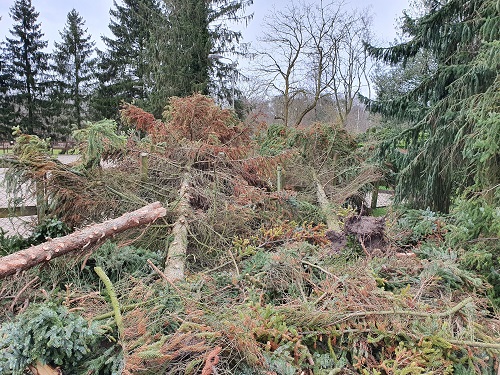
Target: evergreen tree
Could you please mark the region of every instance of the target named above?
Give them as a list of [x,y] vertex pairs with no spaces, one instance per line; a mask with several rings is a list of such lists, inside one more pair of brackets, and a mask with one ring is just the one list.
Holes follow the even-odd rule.
[[147,107],[158,116],[163,110],[169,97],[174,96],[184,97],[196,92],[208,95],[209,71],[209,56],[211,49],[211,41],[208,28],[209,6],[208,2],[193,0],[168,0],[167,4],[168,12],[168,24],[156,24],[149,46],[149,56],[152,63],[152,83],[153,90]]
[[237,55],[245,52],[240,49],[241,32],[231,30],[227,23],[248,20],[249,16],[240,15],[248,5],[252,5],[253,0],[211,0],[207,1],[187,0],[165,0],[165,6],[169,21],[161,25],[157,24],[152,35],[149,52],[150,64],[152,70],[153,88],[149,109],[157,115],[162,111],[170,96],[187,96],[197,92],[207,94],[210,89],[215,90],[220,97],[231,101],[233,80],[237,73],[236,66],[225,61],[210,60],[209,54],[228,54]]
[[5,56],[7,77],[6,82],[8,88],[7,98],[15,112],[15,120],[9,125],[20,125],[23,131],[29,134],[47,135],[46,125],[48,104],[46,97],[48,65],[48,54],[42,50],[48,45],[42,38],[41,26],[37,21],[39,13],[34,10],[31,0],[16,0],[14,4],[10,9],[10,15],[15,23],[11,32],[13,38],[6,38]]
[[68,13],[66,25],[60,34],[61,38],[61,43],[55,43],[55,51],[53,55],[54,65],[54,70],[57,76],[58,86],[59,100],[61,104],[60,115],[62,123],[64,123],[66,132],[68,132],[70,124],[75,124],[78,129],[82,128],[83,121],[88,119],[89,109],[89,100],[94,82],[94,76],[95,58],[92,57],[94,50],[94,43],[84,27],[85,23],[83,19],[74,8]]
[[124,0],[121,6],[114,0],[114,8],[110,12],[112,18],[109,27],[114,36],[113,38],[106,37],[102,38],[107,47],[107,51],[99,51],[98,77],[100,84],[92,105],[97,113],[97,117],[111,118],[117,118],[120,102],[124,101],[128,102],[145,99],[149,90],[145,83],[149,70],[147,62],[147,48],[151,32],[155,24],[165,23],[160,6],[157,0]]
[[404,17],[404,29],[409,37],[409,41],[387,48],[368,47],[369,52],[375,57],[391,64],[405,64],[412,58],[423,51],[432,55],[437,66],[406,93],[394,98],[384,98],[371,104],[371,108],[393,118],[411,123],[411,127],[385,145],[385,151],[392,145],[406,145],[407,153],[401,154],[402,169],[398,178],[397,193],[400,198],[421,207],[444,212],[448,211],[454,194],[469,191],[486,192],[491,204],[500,200],[498,182],[500,178],[499,158],[500,132],[500,117],[498,105],[500,101],[499,79],[500,63],[500,11],[497,0],[449,0],[445,1],[426,1],[429,11],[419,18]]
[[12,117],[11,119],[12,109],[8,99],[9,99],[7,94],[8,90],[8,86],[9,76],[7,69],[6,62],[3,57],[4,55],[4,48],[3,43],[0,47],[1,54],[0,55],[0,139],[4,140],[11,138],[11,125]]

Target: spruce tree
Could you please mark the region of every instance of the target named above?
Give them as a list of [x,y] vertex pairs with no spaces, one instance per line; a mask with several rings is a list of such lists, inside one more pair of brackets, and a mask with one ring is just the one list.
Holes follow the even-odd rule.
[[53,54],[54,69],[58,83],[58,99],[61,105],[59,116],[62,123],[64,124],[65,132],[69,133],[69,126],[74,123],[78,129],[82,128],[83,122],[89,118],[89,99],[95,81],[94,66],[95,68],[94,48],[94,44],[85,27],[85,21],[74,8],[67,14],[67,22],[62,32],[60,32],[61,39],[61,43],[55,43],[55,50]]
[[167,4],[168,14],[168,23],[155,25],[149,45],[149,54],[152,70],[152,84],[153,90],[147,107],[156,115],[161,115],[169,97],[174,96],[184,97],[196,92],[208,95],[209,67],[209,56],[211,49],[211,41],[208,26],[209,9],[208,2],[192,0],[168,0]]
[[11,138],[11,132],[12,110],[7,93],[8,89],[9,73],[8,75],[7,69],[6,62],[4,58],[4,48],[3,43],[0,46],[0,51],[3,53],[0,53],[0,139],[4,140]]
[[48,103],[46,99],[48,67],[48,54],[42,50],[48,45],[42,38],[41,25],[37,23],[38,13],[32,5],[31,0],[16,0],[14,4],[10,9],[10,15],[14,22],[13,29],[9,31],[13,37],[6,39],[5,55],[6,69],[7,98],[15,112],[15,119],[8,125],[20,125],[23,132],[45,136],[49,133],[46,126]]
[[207,1],[187,0],[165,0],[165,5],[168,21],[162,25],[157,24],[153,31],[149,52],[149,59],[152,70],[153,88],[149,109],[157,115],[162,111],[170,96],[187,96],[196,92],[207,94],[211,88],[222,98],[232,102],[232,87],[237,73],[235,64],[230,64],[226,61],[210,60],[209,55],[236,55],[244,53],[240,48],[241,32],[232,30],[228,23],[248,20],[251,16],[242,15],[247,6],[252,4],[253,0],[211,0]]
[[499,155],[500,135],[500,120],[499,115],[500,89],[500,11],[497,0],[450,0],[443,2],[427,0],[428,10],[421,18],[404,17],[404,27],[409,37],[409,41],[387,48],[367,47],[372,56],[391,64],[405,64],[412,58],[422,51],[433,55],[436,67],[412,89],[400,96],[371,103],[371,107],[383,114],[413,124],[410,128],[385,145],[385,150],[404,144],[408,152],[400,155],[402,166],[398,179],[397,192],[399,197],[422,208],[429,207],[434,210],[448,212],[453,197],[458,193],[475,191],[478,195],[486,192],[491,205],[500,199],[498,183],[500,179]]
[[131,102],[135,100],[143,101],[148,95],[149,89],[146,85],[146,80],[149,70],[147,60],[147,47],[154,24],[163,24],[165,20],[162,16],[161,8],[157,0],[125,0],[120,5],[114,0],[114,8],[110,10],[111,20],[109,27],[114,37],[102,37],[107,49],[98,53],[99,57],[98,70],[99,86],[93,104],[97,117],[104,118],[117,118],[121,101]]

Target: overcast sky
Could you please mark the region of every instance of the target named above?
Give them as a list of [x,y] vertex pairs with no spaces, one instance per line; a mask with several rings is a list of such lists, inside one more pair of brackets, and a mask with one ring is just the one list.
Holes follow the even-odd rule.
[[[55,41],[59,41],[59,32],[64,28],[68,12],[75,8],[84,19],[89,32],[99,48],[104,48],[100,38],[103,34],[109,35],[109,11],[113,4],[113,0],[32,0],[32,4],[40,15],[38,19],[42,26],[41,27],[45,40],[49,41],[49,51],[52,51]],[[385,42],[391,42],[396,36],[396,19],[401,16],[403,9],[408,8],[408,0],[346,0],[346,6],[353,8],[363,8],[370,7],[373,18],[373,29],[376,39]],[[247,13],[254,13],[254,17],[247,28],[243,30],[244,36],[244,42],[251,42],[259,33],[263,17],[275,7],[277,8],[285,6],[290,3],[290,0],[254,0],[254,4],[247,9]],[[9,15],[9,10],[15,0],[0,0],[0,40],[4,41],[6,36],[10,36],[10,31],[12,24],[12,20]],[[319,3],[321,0],[310,0],[311,3]]]

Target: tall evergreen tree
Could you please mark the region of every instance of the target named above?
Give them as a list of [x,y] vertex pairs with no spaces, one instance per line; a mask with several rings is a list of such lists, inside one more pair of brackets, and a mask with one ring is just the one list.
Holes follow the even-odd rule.
[[91,40],[91,36],[87,34],[87,30],[83,19],[75,9],[68,12],[66,25],[61,33],[60,31],[61,43],[55,43],[55,50],[53,55],[54,65],[54,70],[57,76],[59,91],[59,100],[62,106],[60,113],[61,120],[64,124],[67,132],[70,124],[75,124],[78,129],[82,128],[83,121],[88,119],[89,111],[89,100],[95,79],[94,69],[95,65],[95,59],[93,56],[95,43]]
[[9,75],[7,69],[6,62],[4,58],[4,48],[3,43],[0,46],[0,51],[3,53],[0,53],[0,139],[6,140],[10,138],[11,129],[12,113],[12,109],[8,99],[9,99],[7,94],[8,88]]
[[240,47],[241,32],[231,30],[228,23],[248,20],[251,16],[242,15],[247,6],[252,4],[253,0],[210,0],[206,1],[190,0],[164,0],[169,21],[155,27],[151,40],[149,52],[150,64],[152,71],[153,89],[149,109],[157,115],[161,112],[169,97],[174,96],[188,96],[195,92],[206,93],[211,89],[215,89],[219,95],[231,101],[232,89],[237,72],[235,64],[227,64],[227,61],[210,60],[209,55],[231,54],[236,55],[243,53]]
[[31,0],[16,0],[14,4],[10,9],[10,15],[14,22],[13,30],[9,30],[13,38],[6,38],[5,55],[8,91],[7,95],[13,106],[15,113],[15,121],[10,125],[20,125],[24,132],[40,135],[48,135],[48,130],[46,126],[46,116],[48,104],[46,97],[48,65],[48,54],[43,51],[47,44],[42,38],[41,25],[37,23],[38,13],[32,5]]
[[114,9],[110,10],[111,20],[109,27],[114,37],[102,37],[107,49],[99,52],[98,76],[100,84],[93,105],[98,117],[117,118],[120,101],[142,100],[147,97],[149,91],[145,81],[149,71],[147,60],[147,47],[154,24],[161,24],[165,22],[158,0],[126,0],[120,5],[114,0]]
[[167,0],[168,23],[155,25],[154,32],[149,44],[149,56],[152,68],[151,83],[153,90],[147,107],[156,115],[160,115],[169,97],[174,96],[184,97],[196,92],[208,95],[209,71],[209,55],[212,47],[209,29],[209,2],[193,0]]
[[434,57],[436,68],[409,91],[398,97],[372,103],[372,108],[388,116],[412,123],[411,127],[385,146],[406,143],[407,153],[401,155],[403,168],[399,174],[397,189],[398,196],[421,207],[447,212],[454,194],[466,191],[486,192],[490,203],[500,200],[500,189],[498,183],[500,179],[500,117],[498,104],[500,100],[500,9],[496,0],[448,0],[444,1],[427,1],[429,11],[420,18],[405,17],[405,30],[409,36],[409,41],[387,48],[368,47],[369,52],[375,57],[391,64],[403,64],[423,50]]

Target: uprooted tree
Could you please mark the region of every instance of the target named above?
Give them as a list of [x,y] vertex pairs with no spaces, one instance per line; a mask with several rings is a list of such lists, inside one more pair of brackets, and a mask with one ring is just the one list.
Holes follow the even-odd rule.
[[[155,228],[148,237],[155,247],[166,246],[165,276],[171,281],[183,279],[187,255],[197,260],[190,266],[203,268],[213,264],[214,259],[232,259],[231,247],[235,238],[249,236],[261,227],[276,224],[284,220],[316,223],[327,222],[327,229],[340,231],[340,222],[337,213],[346,200],[353,200],[363,187],[379,178],[373,167],[365,163],[354,139],[340,126],[319,124],[308,128],[289,129],[278,126],[260,128],[241,123],[230,110],[220,108],[208,97],[199,94],[186,98],[172,98],[161,120],[130,103],[123,106],[121,113],[123,123],[130,126],[127,137],[116,135],[116,123],[109,120],[92,124],[76,133],[82,162],[72,166],[65,166],[50,157],[41,146],[31,147],[36,138],[22,134],[10,174],[11,186],[34,180],[44,185],[48,213],[59,218],[73,228],[105,220],[139,208],[152,201],[161,201],[167,208],[168,228]],[[284,191],[278,192],[274,183],[278,164],[284,169]],[[147,155],[148,168],[141,167],[141,155]],[[104,169],[101,159],[110,161]]]

